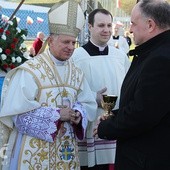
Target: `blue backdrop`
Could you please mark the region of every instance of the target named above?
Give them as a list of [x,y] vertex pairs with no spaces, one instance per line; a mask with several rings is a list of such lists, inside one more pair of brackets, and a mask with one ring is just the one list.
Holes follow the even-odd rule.
[[[42,31],[43,31],[46,36],[50,35],[49,34],[48,23],[48,14],[46,13],[35,12],[30,10],[21,10],[17,11],[17,12],[15,16],[20,18],[19,26],[21,29],[26,28],[28,29],[28,34],[27,38],[30,38],[31,39],[36,37],[37,33],[37,32]],[[1,11],[2,14],[7,16],[10,17],[14,11],[14,9],[6,9],[2,8]],[[31,17],[32,18],[34,22],[31,25],[27,24],[27,16]],[[37,21],[37,17],[39,17],[43,19],[44,21],[40,23],[40,22]]]

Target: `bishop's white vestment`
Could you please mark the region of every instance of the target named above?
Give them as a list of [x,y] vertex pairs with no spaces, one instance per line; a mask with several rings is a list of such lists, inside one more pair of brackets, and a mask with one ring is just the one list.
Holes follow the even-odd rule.
[[[62,62],[57,61],[50,53],[48,49],[45,52],[27,61],[17,68],[9,72],[5,78],[2,93],[2,99],[0,117],[0,125],[1,129],[0,138],[0,146],[8,145],[8,149],[6,150],[4,159],[1,160],[3,165],[2,170],[24,170],[28,169],[55,170],[61,169],[62,170],[80,170],[77,140],[79,139],[83,139],[87,124],[87,112],[93,113],[92,119],[96,119],[96,104],[94,96],[92,94],[87,82],[83,76],[82,72],[79,68],[75,67],[74,63],[70,60]],[[60,121],[60,109],[63,107],[69,107],[80,112],[82,117],[82,121],[78,127],[67,122]]]

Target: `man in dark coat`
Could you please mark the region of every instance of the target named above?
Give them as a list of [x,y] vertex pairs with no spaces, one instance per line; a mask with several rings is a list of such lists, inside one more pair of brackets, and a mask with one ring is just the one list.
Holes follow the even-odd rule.
[[114,116],[110,116],[106,119],[103,117],[100,118],[101,121],[96,129],[94,129],[94,135],[98,135],[99,138],[111,140],[117,139],[116,161],[115,162],[116,170],[170,170],[170,4],[162,0],[140,0],[135,6],[132,11],[131,18],[132,25],[131,26],[130,31],[134,36],[134,41],[137,46],[131,53],[133,53],[134,57],[132,64],[124,80],[121,91],[120,105],[119,110],[113,111]]

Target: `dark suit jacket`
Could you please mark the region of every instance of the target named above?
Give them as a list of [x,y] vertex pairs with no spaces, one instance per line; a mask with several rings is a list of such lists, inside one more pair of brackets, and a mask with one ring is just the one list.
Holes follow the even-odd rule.
[[116,115],[115,117],[111,117],[99,124],[98,131],[99,138],[111,140],[117,139],[116,165],[116,170],[170,170],[170,31],[167,31],[151,39],[145,43],[139,46],[133,51],[134,59],[122,85],[119,111],[113,111]]

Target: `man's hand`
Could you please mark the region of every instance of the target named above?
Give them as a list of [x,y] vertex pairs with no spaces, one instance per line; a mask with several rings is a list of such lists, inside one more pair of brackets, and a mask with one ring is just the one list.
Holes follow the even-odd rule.
[[81,114],[79,111],[75,111],[74,114],[73,113],[70,120],[71,124],[75,124],[78,125],[81,120],[82,119]]
[[114,45],[115,47],[119,49],[119,45],[117,41]]
[[70,121],[72,116],[75,114],[75,111],[68,107],[66,108],[62,108],[60,111],[60,120],[63,121]]
[[80,122],[82,118],[80,112],[72,110],[71,108],[64,108],[60,110],[60,120],[63,121],[68,121],[69,123],[69,120],[71,124],[76,124],[76,125],[80,123],[78,122]]
[[99,125],[101,121],[108,119],[108,117],[111,115],[107,114],[102,114],[104,115],[99,116],[97,120],[96,126],[93,131],[93,136],[97,138],[98,138],[98,125]]
[[107,88],[106,87],[102,89],[97,92],[96,101],[98,105],[98,107],[101,107],[101,102],[103,99],[102,94],[103,96],[103,93],[107,91]]

